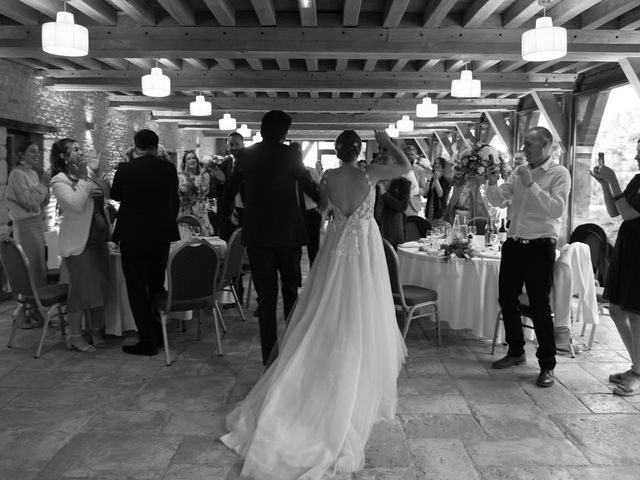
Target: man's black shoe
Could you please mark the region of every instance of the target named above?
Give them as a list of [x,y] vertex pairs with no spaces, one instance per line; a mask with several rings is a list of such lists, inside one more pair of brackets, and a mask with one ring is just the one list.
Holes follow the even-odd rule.
[[123,352],[134,355],[151,356],[157,355],[158,351],[157,347],[141,343],[138,343],[134,345],[124,345],[122,348]]
[[232,303],[224,303],[223,305],[223,309],[226,310],[231,309],[236,307],[236,303],[234,302]]
[[537,385],[544,388],[552,386],[554,383],[554,370],[550,369],[541,369],[540,373],[537,380]]
[[526,356],[524,353],[520,356],[512,356],[508,355],[492,363],[492,368],[497,369],[503,369],[508,368],[525,363],[526,363]]

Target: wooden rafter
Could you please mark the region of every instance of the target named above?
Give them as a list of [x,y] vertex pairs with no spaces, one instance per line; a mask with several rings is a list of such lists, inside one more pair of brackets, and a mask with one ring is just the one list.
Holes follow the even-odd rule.
[[624,14],[636,7],[640,6],[640,1],[618,0],[607,0],[606,2],[602,2],[592,7],[581,15],[581,28],[586,30],[595,29]]
[[636,8],[621,16],[618,23],[619,23],[618,28],[622,30],[634,30],[640,27],[640,7],[636,7]]
[[305,27],[317,27],[318,24],[317,19],[317,12],[316,7],[315,0],[307,0],[303,2],[301,0],[298,4],[299,8],[301,25]]
[[29,7],[19,0],[4,0],[0,2],[0,14],[6,16],[19,23],[25,25],[34,25],[38,24],[40,20],[36,11]]
[[274,5],[272,0],[251,0],[251,4],[252,4],[256,14],[262,26],[272,26],[276,25],[276,13]]
[[423,14],[423,28],[437,28],[441,26],[446,17],[458,0],[430,0]]
[[439,142],[448,154],[449,156],[453,156],[453,150],[451,141],[449,138],[447,130],[437,130],[434,132]]
[[563,0],[547,11],[547,15],[553,19],[554,25],[561,26],[579,15],[600,1],[601,0]]
[[160,5],[166,10],[169,15],[177,21],[179,25],[192,26],[196,25],[194,10],[186,0],[157,0]]
[[382,25],[386,28],[392,28],[397,27],[400,23],[409,3],[409,0],[387,0],[386,2],[385,9],[383,15],[383,21]]
[[230,0],[203,0],[209,9],[218,21],[221,26],[236,26],[236,11]]
[[467,8],[464,14],[463,21],[463,26],[466,28],[476,28],[485,22],[488,18],[503,2],[503,0],[474,0],[470,7]]
[[620,66],[630,84],[635,90],[636,94],[640,95],[640,58],[624,58],[619,61]]
[[362,0],[345,0],[344,4],[343,15],[343,26],[350,26],[354,27],[358,25],[362,2]]
[[513,148],[514,141],[513,140],[513,128],[507,124],[504,115],[500,112],[485,112],[486,117],[494,131],[502,141],[507,149],[507,154],[512,158],[514,153]]
[[517,28],[521,27],[535,15],[543,9],[539,4],[538,0],[518,0],[507,9],[502,15],[502,25],[506,28]]
[[74,7],[94,20],[99,24],[104,25],[115,25],[117,17],[116,10],[110,5],[103,0],[68,0],[68,4]]
[[143,0],[111,0],[112,3],[139,25],[155,25],[156,21],[153,9]]
[[568,121],[567,117],[560,107],[554,95],[549,92],[532,91],[532,96],[541,113],[544,115],[554,136],[563,152],[568,152]]

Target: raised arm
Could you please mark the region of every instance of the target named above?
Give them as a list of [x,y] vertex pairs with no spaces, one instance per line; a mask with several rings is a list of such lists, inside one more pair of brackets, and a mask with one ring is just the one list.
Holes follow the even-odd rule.
[[387,148],[396,161],[394,165],[384,165],[376,164],[367,166],[367,171],[373,184],[380,180],[398,178],[411,170],[411,165],[408,159],[402,151],[391,140],[387,133],[381,130],[375,130],[374,133],[379,146]]
[[[603,165],[593,169],[592,176],[601,183],[605,197],[605,202],[609,215],[615,217],[619,213],[623,220],[631,220],[640,217],[640,212],[633,207],[624,196],[617,177],[614,171],[609,167]],[[600,179],[607,183],[609,192],[607,189]]]

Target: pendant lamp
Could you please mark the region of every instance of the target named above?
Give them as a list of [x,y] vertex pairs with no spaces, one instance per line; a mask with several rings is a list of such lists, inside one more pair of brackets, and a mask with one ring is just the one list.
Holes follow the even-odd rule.
[[210,116],[212,112],[212,107],[211,102],[206,101],[204,95],[197,95],[195,101],[189,103],[190,109],[190,115],[195,116]]
[[388,134],[390,138],[398,138],[399,136],[399,132],[394,123],[391,123],[387,129],[385,129],[386,133]]
[[230,114],[226,113],[223,116],[223,118],[219,119],[219,129],[227,131],[234,130],[237,128],[237,124],[235,119],[230,115]]
[[554,27],[551,18],[546,16],[546,8],[543,13],[543,17],[536,19],[536,24],[535,28],[524,32],[521,39],[522,58],[526,61],[538,62],[555,60],[565,56],[567,52],[567,30],[562,27]]
[[151,73],[143,76],[141,81],[142,83],[142,91],[143,95],[153,97],[165,97],[170,95],[171,91],[171,82],[169,77],[163,74],[161,69],[157,67],[151,68]]
[[438,115],[438,105],[432,102],[431,97],[424,97],[421,104],[416,105],[416,116],[420,118],[424,118],[437,117]]
[[249,128],[248,128],[247,124],[242,124],[241,126],[237,131],[243,138],[247,138],[251,137],[252,130]]
[[451,89],[451,96],[458,98],[476,98],[481,96],[481,80],[473,79],[472,72],[465,67],[465,70],[461,71],[460,79],[456,79],[452,80]]
[[48,22],[43,24],[41,28],[42,48],[44,52],[60,56],[75,57],[86,56],[88,53],[88,28],[74,23],[74,15],[66,10],[66,0],[63,4],[64,11],[57,12],[55,22]]
[[403,115],[401,119],[396,122],[398,132],[410,132],[414,130],[414,122],[410,119],[408,115]]

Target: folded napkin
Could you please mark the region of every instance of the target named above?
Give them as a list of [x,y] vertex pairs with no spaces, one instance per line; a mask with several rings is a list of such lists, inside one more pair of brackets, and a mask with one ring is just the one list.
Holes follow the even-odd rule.
[[399,245],[399,247],[410,248],[416,248],[420,247],[421,244],[417,241],[410,241]]

